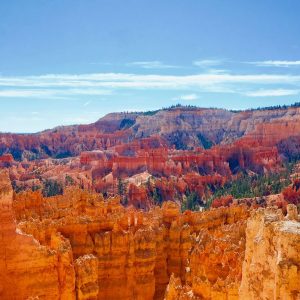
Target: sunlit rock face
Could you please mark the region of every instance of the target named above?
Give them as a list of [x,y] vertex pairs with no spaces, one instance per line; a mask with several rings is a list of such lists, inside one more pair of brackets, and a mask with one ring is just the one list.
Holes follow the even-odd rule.
[[[240,271],[244,248],[243,228],[249,212],[244,206],[221,208],[206,212],[187,212],[182,215],[176,202],[164,202],[162,207],[153,207],[147,213],[133,208],[125,208],[119,203],[121,199],[115,198],[105,201],[101,196],[84,191],[70,189],[65,195],[47,198],[43,198],[38,192],[33,192],[16,195],[13,203],[20,229],[28,234],[32,234],[43,246],[61,250],[60,259],[64,264],[59,274],[69,279],[72,274],[73,294],[79,299],[163,299],[171,275],[178,277],[183,284],[192,285],[197,289],[202,285],[213,294],[216,283],[221,281],[232,284],[235,292],[235,284],[240,278]],[[67,290],[71,287],[66,278],[63,285]],[[225,240],[220,239],[225,235]],[[226,293],[226,288],[221,292]]]
[[[42,245],[30,235],[24,234],[16,225],[12,206],[13,198],[13,193],[8,176],[7,171],[0,171],[0,228],[1,232],[0,237],[0,298],[5,300],[14,299],[42,298],[47,299],[74,299],[75,295],[75,276],[72,264],[73,262],[71,248],[68,241],[57,237],[51,248]],[[56,246],[60,243],[60,247]]]
[[300,220],[298,216],[296,206],[292,205],[288,205],[288,215],[284,218],[281,211],[274,208],[264,209],[260,209],[252,213],[251,218],[248,220],[246,234],[246,247],[245,258],[243,266],[242,280],[240,290],[240,299],[300,299]]
[[26,192],[13,195],[7,171],[1,171],[0,176],[1,225],[0,276],[0,299],[23,299],[38,297],[42,299],[142,299],[156,300],[169,299],[295,299],[299,296],[299,244],[299,218],[297,208],[288,204],[286,217],[277,209],[269,208],[249,211],[248,206],[234,204],[229,207],[221,207],[203,212],[180,211],[179,205],[172,201],[165,201],[161,207],[153,206],[147,211],[139,210],[132,206],[125,208],[120,203],[120,197],[114,197],[106,200],[99,194],[76,188],[66,189],[64,195],[45,198],[38,192]]
[[200,240],[194,248],[190,257],[189,274],[185,282],[179,277],[172,275],[165,293],[165,300],[186,299],[259,299],[300,299],[300,273],[299,268],[300,258],[299,254],[300,240],[300,226],[299,217],[296,206],[288,204],[286,217],[283,216],[282,211],[275,208],[258,209],[252,211],[248,221],[218,227],[216,231],[220,234],[211,234],[204,239]]
[[184,276],[178,276],[175,271],[171,278],[165,294],[165,300],[178,299],[239,299],[238,292],[242,274],[242,262],[244,258],[245,246],[245,230],[248,213],[243,207],[238,206],[228,209],[220,208],[209,212],[203,215],[204,219],[198,219],[192,214],[189,216],[196,221],[194,235],[195,239],[187,257],[188,262],[183,272]]

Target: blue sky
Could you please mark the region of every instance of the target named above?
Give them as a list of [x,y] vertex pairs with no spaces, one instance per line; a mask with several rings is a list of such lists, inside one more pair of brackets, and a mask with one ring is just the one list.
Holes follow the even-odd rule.
[[94,122],[107,113],[115,111],[137,111],[155,109],[179,103],[210,107],[221,107],[235,109],[282,104],[289,104],[300,100],[300,0],[271,1],[267,0],[163,0],[25,0],[0,1],[0,131],[23,132],[34,132],[59,125]]

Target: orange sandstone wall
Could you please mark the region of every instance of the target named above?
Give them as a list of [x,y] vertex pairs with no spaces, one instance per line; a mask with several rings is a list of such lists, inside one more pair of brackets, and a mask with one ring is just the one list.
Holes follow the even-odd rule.
[[[299,218],[295,207],[289,206],[286,220],[282,215],[272,213],[267,209],[254,212],[248,221],[249,212],[246,206],[240,205],[215,209],[205,212],[190,212],[180,213],[178,205],[174,202],[164,202],[161,208],[153,207],[147,212],[138,211],[132,207],[124,208],[117,197],[105,201],[101,196],[80,190],[70,189],[63,195],[44,199],[38,192],[15,194],[13,205],[18,223],[17,232],[12,212],[12,191],[7,179],[1,181],[1,260],[1,299],[24,299],[37,296],[47,299],[147,299],[152,300],[191,299],[273,299],[270,286],[275,286],[277,299],[290,299],[299,293]],[[276,265],[278,258],[282,263]]]
[[[13,193],[8,176],[7,171],[0,171],[0,226],[1,230],[0,241],[0,299],[6,300],[17,299],[25,299],[39,297],[45,299],[74,299],[75,279],[72,264],[72,255],[71,248],[68,242],[62,238],[58,237],[54,243],[52,249],[42,245],[31,236],[24,233],[16,226],[13,213],[12,206]],[[60,243],[60,247],[55,246]]]
[[[148,212],[143,212],[130,208],[126,209],[120,205],[118,197],[105,202],[101,197],[79,190],[69,190],[65,195],[44,199],[36,192],[17,195],[14,202],[17,217],[22,221],[19,225],[22,230],[32,235],[44,245],[49,245],[55,236],[60,235],[69,240],[75,261],[76,293],[78,299],[163,299],[166,287],[172,274],[180,278],[182,283],[192,284],[199,289],[204,285],[210,294],[210,289],[215,289],[216,280],[228,284],[233,284],[236,292],[236,280],[240,280],[241,266],[244,250],[243,236],[245,220],[249,217],[245,207],[239,206],[228,208],[222,208],[203,213],[199,212],[181,214],[176,203],[172,202],[165,202],[161,208],[155,207]],[[200,283],[199,278],[208,277],[208,281]],[[219,240],[224,234],[229,235],[224,241]],[[226,287],[221,291],[226,294]],[[220,272],[220,262],[223,266]],[[236,260],[235,265],[229,266]],[[41,200],[31,201],[36,198]],[[231,237],[236,238],[232,242]]]
[[243,273],[240,291],[240,299],[250,300],[255,299],[300,299],[300,220],[296,206],[289,204],[287,208],[287,215],[284,219],[282,211],[275,208],[259,209],[253,212],[247,224],[247,232],[245,259],[243,263]]

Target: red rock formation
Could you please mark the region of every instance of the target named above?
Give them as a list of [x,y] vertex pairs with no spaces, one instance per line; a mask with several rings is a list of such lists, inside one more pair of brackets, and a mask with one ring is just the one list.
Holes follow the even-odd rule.
[[[78,155],[83,151],[102,150],[113,148],[120,154],[141,149],[151,149],[164,146],[189,149],[204,146],[232,143],[243,136],[243,142],[249,145],[259,145],[269,148],[277,145],[280,141],[296,136],[300,128],[300,109],[294,107],[270,110],[259,110],[236,112],[236,113],[218,109],[201,109],[181,107],[167,110],[162,110],[152,114],[134,113],[120,113],[110,114],[90,125],[65,126],[30,135],[6,134],[1,134],[0,150],[2,154],[11,151],[16,159],[29,158],[64,157]],[[144,142],[140,143],[141,138],[146,138]],[[127,146],[123,144],[132,144]]]
[[[36,152],[40,157],[80,155],[76,157],[57,160],[51,159],[18,162],[10,162],[10,176],[17,190],[42,188],[46,179],[59,180],[64,186],[73,185],[100,192],[106,195],[115,195],[118,191],[118,180],[122,180],[126,186],[125,194],[132,204],[147,208],[153,203],[153,193],[156,187],[165,200],[182,200],[187,191],[196,192],[200,198],[208,198],[212,191],[231,179],[241,171],[260,173],[274,172],[280,169],[283,156],[297,156],[300,140],[293,136],[300,120],[300,112],[299,108],[233,113],[220,110],[178,108],[159,112],[153,115],[131,114],[112,114],[90,125],[63,127],[33,135],[3,135],[0,146],[3,152],[14,149],[14,155],[22,155],[26,158],[36,158]],[[146,179],[135,183],[136,178],[145,173],[152,177],[150,185]],[[204,143],[203,136],[215,146],[205,150],[199,146]],[[174,144],[179,145],[194,147],[190,150],[175,150]],[[293,149],[285,149],[288,138],[293,138]],[[129,189],[129,184],[135,184],[139,192]],[[283,129],[288,124],[284,135],[276,133],[279,129]]]
[[233,201],[233,197],[230,195],[226,195],[228,196],[224,196],[219,198],[214,199],[211,206],[213,208],[217,208],[223,206],[229,206]]
[[14,162],[13,156],[10,154],[5,154],[1,156],[0,157],[0,162],[3,163],[10,163]]

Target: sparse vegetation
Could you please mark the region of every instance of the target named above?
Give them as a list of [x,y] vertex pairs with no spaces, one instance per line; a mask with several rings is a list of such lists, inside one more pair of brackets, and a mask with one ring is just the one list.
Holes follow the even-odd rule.
[[153,199],[155,204],[157,205],[161,205],[163,201],[163,197],[161,191],[158,187],[154,187],[153,193],[152,196]]
[[204,149],[210,149],[212,146],[214,144],[203,135],[200,133],[198,134],[197,135],[197,136],[202,145],[203,145]]
[[277,194],[281,192],[283,188],[287,187],[291,182],[290,176],[292,173],[294,163],[288,163],[282,172],[265,175],[258,175],[250,176],[246,174],[243,174],[237,179],[227,183],[222,187],[216,190],[213,195],[209,202],[213,202],[213,200],[224,196],[231,195],[235,198],[245,198],[266,196],[272,194]]
[[127,129],[134,125],[135,124],[135,120],[130,119],[126,119],[126,118],[122,120],[119,127],[120,127],[121,130]]
[[203,204],[202,200],[196,192],[194,191],[191,192],[188,188],[185,193],[183,203],[182,201],[181,209],[182,211],[189,210],[196,211],[194,210],[199,210],[200,206]]
[[67,186],[71,186],[75,184],[73,183],[75,183],[73,178],[69,175],[67,174],[65,177],[65,185]]
[[63,187],[61,183],[55,180],[50,179],[46,179],[43,186],[42,193],[44,197],[49,197],[58,195],[62,195],[63,193]]

